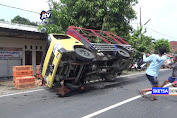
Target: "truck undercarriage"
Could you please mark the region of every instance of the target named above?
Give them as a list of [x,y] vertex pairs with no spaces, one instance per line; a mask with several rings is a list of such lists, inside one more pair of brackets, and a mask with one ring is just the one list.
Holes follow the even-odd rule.
[[[86,29],[82,28],[74,27],[70,26],[66,34],[75,38],[76,39],[80,42],[84,44],[85,45],[77,45],[77,41],[75,41],[76,45],[73,45],[73,50],[75,51],[69,51],[65,50],[65,46],[63,44],[62,47],[63,47],[65,51],[61,52],[61,50],[59,51],[62,55],[62,56],[57,67],[54,66],[57,64],[52,64],[53,58],[57,58],[56,53],[52,52],[45,74],[43,74],[45,81],[48,82],[48,76],[53,74],[53,71],[56,67],[56,72],[54,76],[54,81],[53,85],[57,85],[60,97],[61,96],[65,96],[69,91],[79,89],[83,90],[84,88],[84,83],[98,78],[103,79],[106,81],[112,82],[115,81],[117,76],[121,74],[124,69],[128,67],[129,63],[129,59],[133,50],[129,44],[127,43],[122,39],[111,32],[102,31]],[[42,68],[44,64],[41,64]],[[43,59],[46,55],[44,54]],[[49,46],[51,44],[48,44],[48,48]]]

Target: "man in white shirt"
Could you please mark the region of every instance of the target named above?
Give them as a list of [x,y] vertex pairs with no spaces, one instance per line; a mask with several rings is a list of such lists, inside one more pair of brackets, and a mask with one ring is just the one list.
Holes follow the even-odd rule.
[[[166,49],[162,47],[160,48],[159,49],[159,53],[158,55],[154,54],[151,54],[153,55],[143,53],[143,61],[146,62],[151,62],[150,65],[146,71],[146,76],[150,82],[152,86],[153,87],[157,87],[159,86],[159,82],[157,78],[159,73],[160,67],[163,65],[164,61],[168,58],[166,57],[168,56],[164,55],[166,51]],[[146,92],[151,91],[152,91],[152,88],[146,88],[148,89],[143,89],[139,91],[142,96],[143,97],[144,97]],[[156,99],[152,94],[151,99],[152,101],[156,100]],[[150,57],[147,57],[148,56]]]

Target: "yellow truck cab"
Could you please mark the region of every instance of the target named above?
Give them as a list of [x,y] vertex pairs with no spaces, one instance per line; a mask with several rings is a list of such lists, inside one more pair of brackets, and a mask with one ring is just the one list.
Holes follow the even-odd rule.
[[[47,43],[45,51],[44,50],[41,62],[41,72],[42,76],[47,83],[47,86],[51,88],[53,85],[54,80],[57,75],[57,79],[56,80],[60,81],[64,79],[66,79],[72,74],[70,74],[72,69],[70,64],[68,67],[68,62],[72,62],[72,60],[76,60],[75,53],[79,51],[81,51],[81,54],[77,54],[77,57],[83,58],[85,57],[86,61],[88,59],[92,60],[94,57],[94,55],[89,51],[83,48],[81,48],[83,45],[83,43],[82,43],[73,37],[69,35],[61,34],[49,34]],[[86,52],[82,53],[83,49]],[[86,57],[89,55],[90,55],[90,57]],[[62,63],[61,59],[62,60],[64,61]],[[84,56],[85,54],[87,56]],[[63,57],[65,59],[62,59]],[[76,48],[77,46],[77,50]],[[80,49],[82,50],[79,50]],[[68,60],[70,61],[67,61]]]

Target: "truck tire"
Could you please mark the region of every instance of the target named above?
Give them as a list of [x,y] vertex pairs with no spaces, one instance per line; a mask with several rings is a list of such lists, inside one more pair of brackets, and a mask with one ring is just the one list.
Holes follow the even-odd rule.
[[79,85],[75,85],[68,83],[65,84],[65,85],[68,89],[72,90],[76,90],[81,88],[81,84]]
[[128,65],[128,60],[126,59],[118,59],[120,60],[116,60],[113,64],[112,67],[116,68],[117,70],[121,71],[127,67]]
[[119,65],[119,70],[122,70],[126,68],[127,64],[127,60],[120,60]]
[[76,48],[75,51],[75,55],[77,59],[84,61],[92,61],[95,57],[93,53],[86,49],[82,48]]
[[102,77],[106,80],[104,81],[111,82],[115,82],[116,81],[116,77],[114,73],[113,75],[111,74],[106,74]]
[[118,52],[118,56],[119,56],[125,59],[130,58],[130,54],[127,49],[126,49],[122,47],[117,47],[119,48]]
[[109,73],[101,75],[100,77],[105,79],[106,82],[115,82],[116,80],[117,75],[117,71],[114,69],[112,70],[110,70]]

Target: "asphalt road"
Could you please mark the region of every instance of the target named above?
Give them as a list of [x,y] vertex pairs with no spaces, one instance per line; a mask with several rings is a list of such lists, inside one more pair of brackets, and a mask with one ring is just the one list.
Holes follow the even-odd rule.
[[[101,113],[93,116],[93,118],[167,118],[176,117],[177,105],[177,96],[158,96],[158,101],[150,101],[150,95],[148,95],[148,99],[138,97],[128,102],[125,100],[138,96],[137,90],[144,88],[150,87],[150,82],[146,79],[145,74],[136,75],[127,77],[122,77],[118,78],[116,82],[114,83],[101,82],[88,85],[86,89],[85,93],[81,93],[77,92],[72,95],[73,96],[63,98],[59,98],[56,94],[54,90],[47,90],[49,89],[34,92],[15,95],[6,96],[0,97],[0,118],[80,118],[88,115],[103,109]],[[167,70],[160,72],[159,76],[160,84],[171,74],[171,70]],[[117,104],[120,104],[106,111],[104,108]]]

